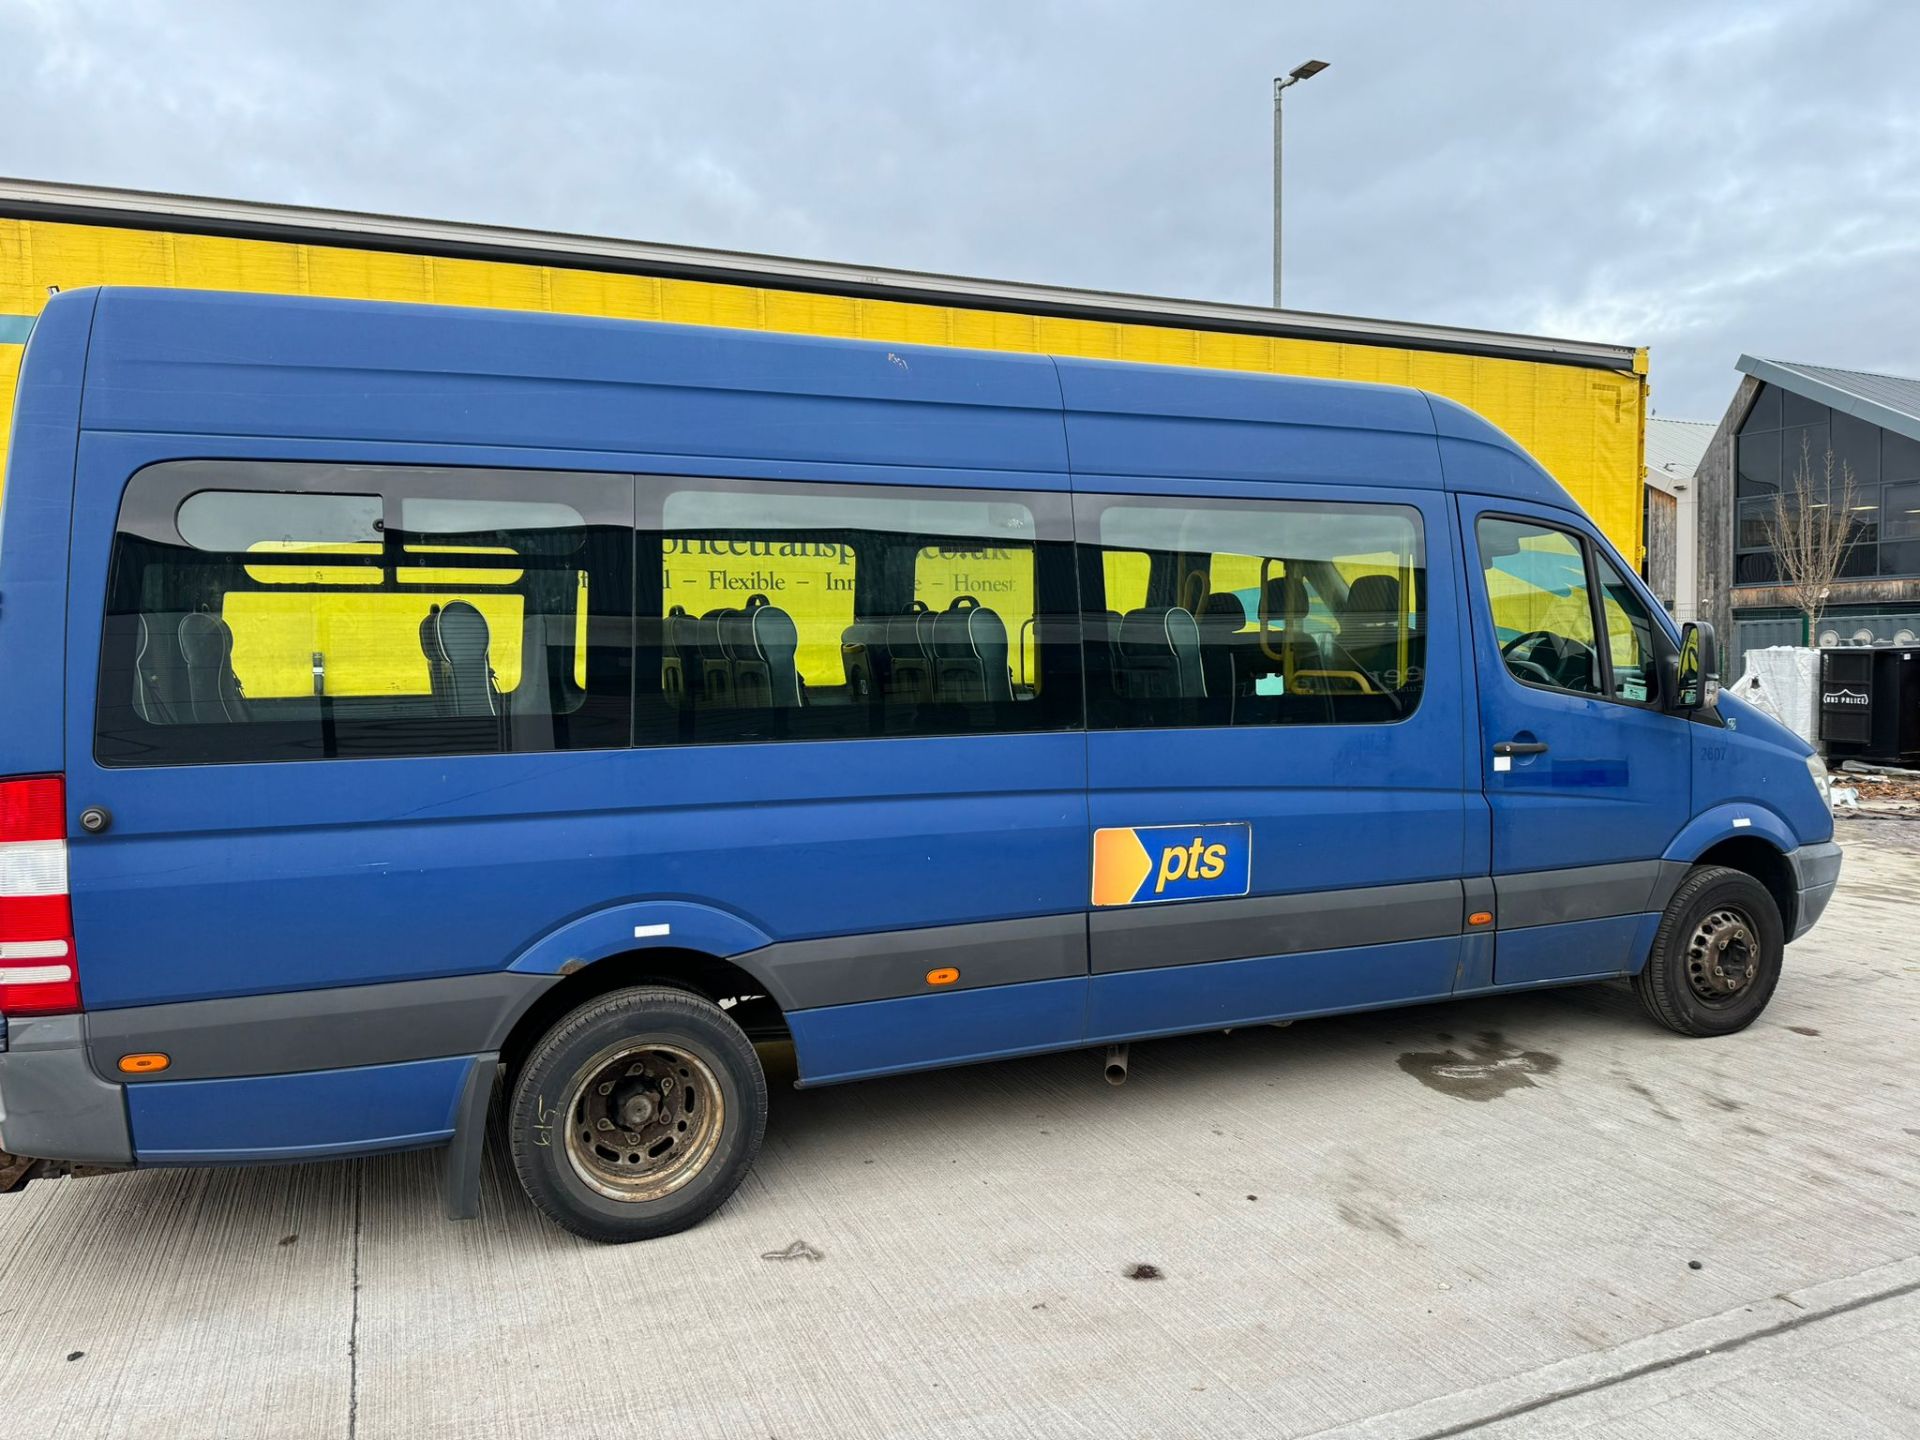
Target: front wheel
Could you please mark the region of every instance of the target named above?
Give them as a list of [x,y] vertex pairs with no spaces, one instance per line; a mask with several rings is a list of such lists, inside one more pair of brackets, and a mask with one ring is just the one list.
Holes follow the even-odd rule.
[[765,1078],[750,1041],[724,1011],[703,997],[672,989],[646,987],[615,991],[584,1004],[560,1020],[535,1047],[517,1077],[509,1113],[509,1137],[514,1164],[523,1188],[538,1208],[562,1227],[595,1241],[624,1242],[659,1237],[691,1227],[724,1203],[750,1168],[764,1135],[767,1101]]
[[1686,1036],[1720,1036],[1743,1030],[1765,1009],[1780,978],[1785,945],[1784,926],[1772,894],[1751,875],[1725,867],[1701,866],[1692,871],[1676,890],[1662,918],[1647,963],[1634,980],[1635,991],[1648,1014],[1667,1028]]

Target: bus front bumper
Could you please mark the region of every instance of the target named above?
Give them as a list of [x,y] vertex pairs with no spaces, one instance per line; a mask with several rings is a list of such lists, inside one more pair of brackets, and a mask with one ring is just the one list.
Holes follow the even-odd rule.
[[0,1018],[0,1154],[89,1165],[130,1166],[134,1158],[124,1087],[98,1078],[88,1061],[83,1018],[76,1015]]
[[1835,841],[1801,846],[1789,852],[1786,857],[1792,868],[1798,893],[1793,931],[1789,939],[1797,939],[1809,931],[1822,915],[1834,893],[1842,863],[1842,849]]

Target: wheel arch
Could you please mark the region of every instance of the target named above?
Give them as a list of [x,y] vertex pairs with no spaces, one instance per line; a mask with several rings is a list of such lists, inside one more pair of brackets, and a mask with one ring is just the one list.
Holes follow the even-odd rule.
[[570,1011],[614,990],[650,985],[687,991],[723,1007],[755,1042],[792,1042],[784,1008],[754,973],[731,959],[690,948],[653,946],[627,950],[572,969],[543,991],[510,1022],[498,1047],[509,1084],[527,1055],[542,1036]]
[[527,947],[509,968],[518,973],[556,977],[498,1025],[494,1039],[510,1076],[538,1038],[562,1015],[597,996],[635,985],[656,984],[697,994],[728,1009],[754,1039],[791,1039],[785,1016],[791,1000],[755,957],[773,942],[755,922],[728,911],[689,901],[649,900],[614,905],[563,924]]
[[1798,895],[1793,870],[1784,853],[1767,838],[1743,835],[1726,838],[1711,846],[1694,861],[1695,866],[1719,866],[1746,873],[1762,885],[1775,901],[1785,933],[1790,938],[1794,933]]
[[1663,858],[1693,866],[1712,864],[1738,870],[1755,878],[1774,898],[1787,934],[1793,935],[1798,903],[1797,880],[1787,854],[1798,847],[1798,838],[1785,820],[1771,809],[1753,802],[1719,805],[1695,817],[1677,836]]

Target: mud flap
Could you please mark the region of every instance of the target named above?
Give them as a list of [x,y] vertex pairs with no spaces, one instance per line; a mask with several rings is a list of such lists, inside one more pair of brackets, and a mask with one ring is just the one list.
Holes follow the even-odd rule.
[[481,1170],[486,1144],[487,1121],[500,1072],[498,1053],[478,1055],[469,1071],[456,1113],[454,1135],[446,1148],[443,1176],[443,1205],[449,1220],[472,1220],[478,1218]]

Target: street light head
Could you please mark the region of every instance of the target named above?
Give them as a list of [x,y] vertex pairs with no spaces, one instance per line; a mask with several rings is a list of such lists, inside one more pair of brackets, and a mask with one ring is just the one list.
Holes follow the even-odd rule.
[[1289,78],[1295,81],[1300,81],[1311,78],[1329,67],[1329,62],[1314,59],[1303,63],[1289,72]]

